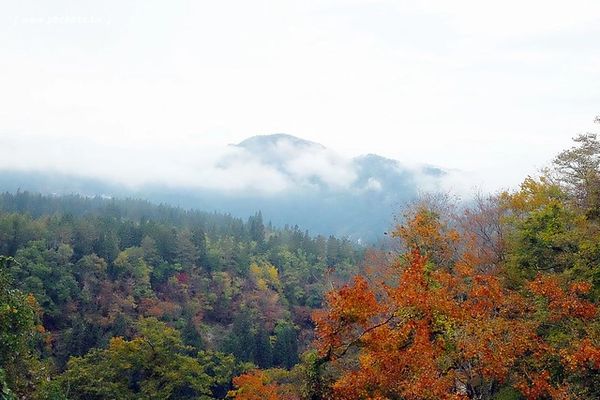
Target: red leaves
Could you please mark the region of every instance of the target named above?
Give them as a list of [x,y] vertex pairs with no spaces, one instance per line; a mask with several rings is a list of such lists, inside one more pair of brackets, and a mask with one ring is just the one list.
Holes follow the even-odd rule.
[[190,281],[190,278],[188,273],[184,272],[180,272],[176,274],[176,278],[179,284],[188,285]]

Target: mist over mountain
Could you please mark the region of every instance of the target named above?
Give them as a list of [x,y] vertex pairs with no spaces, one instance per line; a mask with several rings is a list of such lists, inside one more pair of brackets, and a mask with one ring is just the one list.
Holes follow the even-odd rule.
[[125,169],[118,171],[97,171],[83,161],[78,167],[49,162],[47,168],[9,168],[5,164],[0,172],[0,189],[4,191],[26,190],[57,194],[77,193],[90,196],[137,197],[184,207],[212,211],[226,212],[245,218],[260,209],[267,220],[278,226],[296,225],[315,234],[332,234],[348,237],[356,241],[372,241],[382,236],[392,223],[394,213],[421,190],[435,190],[444,186],[450,173],[437,167],[425,166],[409,167],[398,161],[371,154],[351,158],[342,156],[320,144],[285,134],[255,136],[217,151],[210,152],[188,148],[175,163],[177,155],[166,149],[162,158],[171,160],[172,178],[161,169],[161,162],[157,161],[155,168],[149,167],[146,175],[136,175]]

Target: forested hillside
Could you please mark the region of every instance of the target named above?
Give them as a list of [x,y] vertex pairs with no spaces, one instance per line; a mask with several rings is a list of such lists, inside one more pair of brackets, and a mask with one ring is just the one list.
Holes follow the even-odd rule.
[[313,237],[295,227],[280,229],[265,225],[260,212],[245,221],[225,215],[189,211],[140,201],[74,197],[46,197],[25,192],[0,196],[0,382],[4,399],[234,399],[241,400],[396,399],[407,400],[442,399],[535,400],[600,398],[600,142],[594,134],[579,135],[573,148],[561,152],[539,176],[526,178],[518,189],[479,197],[467,204],[457,204],[444,195],[425,196],[403,210],[403,217],[390,235],[398,243],[384,250],[358,249],[345,239]]
[[[263,367],[291,368],[312,337],[311,311],[321,305],[325,286],[334,281],[343,281],[356,272],[359,250],[347,240],[320,236],[312,237],[297,227],[274,228],[264,223],[260,212],[246,221],[226,215],[191,211],[134,200],[114,200],[74,196],[50,197],[25,192],[0,195],[0,253],[2,257],[2,275],[0,327],[3,336],[0,342],[0,377],[7,390],[29,399],[47,377],[58,376],[56,393],[43,395],[73,398],[173,398],[224,397],[233,374],[245,369],[244,362]],[[158,370],[146,371],[147,363],[152,363]],[[62,393],[65,383],[70,389]]]

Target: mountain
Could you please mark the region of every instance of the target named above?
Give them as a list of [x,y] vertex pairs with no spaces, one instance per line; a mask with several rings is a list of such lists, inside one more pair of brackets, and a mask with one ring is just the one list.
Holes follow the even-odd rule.
[[292,135],[281,133],[275,134],[253,136],[244,140],[238,144],[234,144],[233,146],[241,147],[251,151],[262,152],[276,148],[281,142],[286,142],[296,149],[306,148],[307,149],[313,148],[326,149],[324,146],[318,143],[306,140]]
[[405,202],[415,197],[419,190],[437,187],[448,173],[438,167],[426,166],[409,168],[398,161],[371,154],[351,158],[342,156],[320,144],[285,134],[276,134],[251,137],[237,144],[230,145],[213,163],[197,171],[197,180],[187,184],[174,184],[168,181],[146,182],[136,185],[125,185],[109,179],[95,177],[90,174],[78,175],[37,170],[0,170],[0,191],[25,190],[56,194],[78,193],[89,196],[136,197],[193,209],[226,212],[245,218],[260,209],[266,219],[279,226],[286,224],[297,225],[311,233],[330,234],[348,237],[356,241],[374,241],[381,237],[393,221],[393,217]]

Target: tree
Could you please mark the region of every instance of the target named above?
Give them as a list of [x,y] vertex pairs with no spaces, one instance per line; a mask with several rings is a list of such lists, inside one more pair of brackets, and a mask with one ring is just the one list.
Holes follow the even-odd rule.
[[262,324],[258,326],[255,334],[254,343],[255,341],[253,358],[258,367],[263,368],[270,368],[273,363],[273,351],[269,335]]
[[238,361],[245,362],[249,362],[254,360],[254,347],[255,339],[252,331],[253,329],[252,322],[249,315],[249,310],[244,309],[236,316],[230,333],[223,344],[222,351],[233,354]]
[[[574,138],[576,145],[569,149],[562,151],[553,161],[553,168],[550,172],[557,183],[565,188],[580,207],[586,210],[587,215],[592,218],[596,219],[600,218],[600,141],[595,133],[581,134]],[[596,117],[595,123],[600,123],[600,118]]]
[[56,248],[48,248],[46,240],[31,241],[27,246],[18,250],[15,256],[16,263],[9,268],[13,277],[23,291],[33,294],[44,311],[43,317],[45,326],[50,327],[58,326],[63,321],[62,308],[73,301],[78,295],[79,289],[72,270],[72,265],[70,261],[73,255],[73,249],[68,244],[61,244]]
[[262,213],[260,211],[252,217],[250,217],[248,221],[250,238],[253,241],[257,242],[257,244],[262,245],[265,239],[265,227],[263,221]]
[[145,297],[150,297],[152,293],[150,282],[151,267],[145,262],[143,249],[139,247],[130,247],[120,252],[113,264],[113,270],[116,276],[122,281],[121,283],[126,286],[126,291],[127,295],[133,295],[136,300]]
[[273,350],[273,364],[282,368],[291,368],[299,362],[298,355],[297,333],[295,328],[291,323],[284,321],[280,321],[275,328],[275,340]]
[[[560,279],[540,276],[525,285],[526,294],[505,286],[499,274],[477,272],[475,258],[468,248],[450,264],[440,266],[430,260],[416,245],[412,251],[401,256],[387,271],[387,277],[370,280],[358,275],[353,282],[327,294],[327,308],[315,314],[317,345],[322,363],[333,363],[341,371],[333,384],[334,399],[394,398],[413,399],[490,399],[502,390],[519,390],[527,399],[554,398],[566,398],[574,385],[559,372],[568,364],[569,354],[577,354],[577,342],[589,340],[590,349],[600,349],[593,334],[576,330],[579,325],[594,326],[591,322],[597,319],[597,307],[585,299],[591,285],[577,281],[565,290]],[[422,209],[397,230],[397,234],[411,237],[427,251],[438,250],[436,243],[446,243],[443,228],[429,210]],[[557,341],[548,331],[568,331],[569,341]],[[464,243],[462,235],[452,232],[452,243]],[[555,357],[557,353],[566,354],[557,366]],[[585,361],[586,367],[595,368],[595,361]],[[439,258],[446,263],[449,258]]]
[[193,238],[192,234],[188,231],[181,231],[177,236],[176,261],[186,268],[186,269],[190,269],[191,267],[195,266],[199,258],[198,250],[193,242]]
[[590,219],[587,210],[581,208],[579,204],[566,189],[543,174],[540,178],[527,178],[517,191],[500,193],[498,205],[502,214],[503,256],[499,264],[505,276],[514,287],[522,286],[527,279],[532,279],[538,273],[552,274],[559,273],[568,279],[580,279],[592,283],[590,294],[592,299],[600,299],[600,225],[597,220]]
[[143,251],[143,255],[144,259],[150,266],[155,267],[161,264],[161,259],[158,250],[157,245],[155,240],[148,236],[144,236],[141,242],[141,247]]
[[43,328],[38,323],[38,306],[33,295],[27,295],[14,288],[7,273],[8,264],[16,262],[12,257],[0,256],[0,399],[17,399],[31,391],[31,386],[36,384],[35,372],[31,369],[35,360],[33,353],[34,339],[38,333],[43,332]]
[[197,257],[196,264],[200,266],[205,262],[207,253],[206,235],[204,231],[201,227],[197,226],[192,229],[191,234],[191,239],[197,250]]
[[[298,227],[282,230],[271,227],[265,228],[259,212],[246,222],[228,215],[186,210],[139,201],[66,196],[61,197],[24,193],[0,193],[0,254],[14,254],[17,263],[10,263],[7,273],[13,278],[11,285],[22,293],[30,293],[44,312],[40,315],[47,333],[34,333],[33,353],[48,364],[46,371],[59,377],[44,387],[46,398],[64,399],[63,384],[69,374],[85,375],[89,366],[89,386],[94,375],[117,383],[129,373],[129,368],[114,369],[106,359],[110,355],[124,360],[129,365],[136,365],[132,349],[139,345],[141,355],[148,351],[141,344],[136,321],[141,317],[154,317],[179,330],[187,350],[181,354],[197,358],[193,353],[201,349],[228,349],[242,360],[265,367],[272,366],[273,346],[277,346],[277,362],[288,369],[296,363],[299,344],[305,345],[311,336],[310,308],[320,307],[323,297],[327,242],[326,238],[314,238]],[[335,278],[340,281],[351,270],[358,253],[350,241],[330,237]],[[19,367],[22,382],[40,382],[29,372],[41,373],[41,369]],[[213,392],[222,398],[230,387],[231,379],[224,379]],[[147,370],[139,367],[131,382],[140,382]],[[219,367],[234,373],[242,367],[236,364]],[[127,386],[127,396],[140,397],[137,389]],[[22,396],[30,393],[18,389],[12,383],[10,389]],[[107,368],[93,367],[94,362]],[[73,369],[68,368],[70,358]]]
[[201,355],[194,357],[189,355],[191,349],[183,344],[179,332],[152,318],[140,320],[137,326],[138,335],[130,341],[120,337],[112,338],[107,349],[96,349],[81,357],[74,357],[69,360],[66,371],[42,391],[49,399],[49,393],[56,392],[57,385],[64,395],[73,400],[130,399],[212,399],[212,386],[223,382],[221,376],[209,375],[209,371],[219,371],[218,366],[210,365],[211,360],[219,360]]
[[513,268],[512,272],[519,271],[526,274],[530,278],[540,271],[560,272],[572,266],[577,246],[570,232],[576,227],[576,215],[566,202],[564,192],[558,187],[544,179],[536,180],[529,178],[521,186],[520,190],[512,195],[504,195],[505,207],[513,214],[508,217],[512,226],[506,237],[510,242],[507,251],[508,266]]

